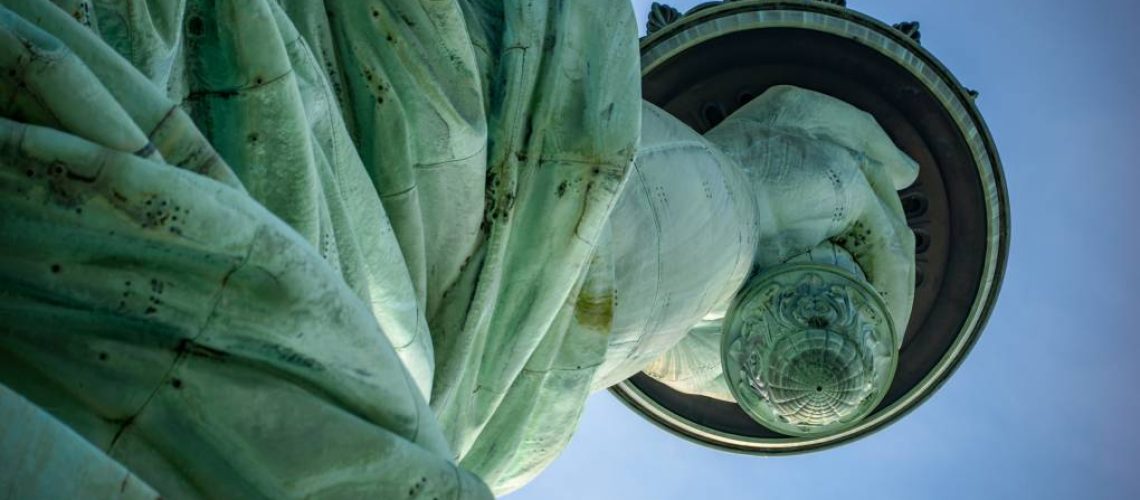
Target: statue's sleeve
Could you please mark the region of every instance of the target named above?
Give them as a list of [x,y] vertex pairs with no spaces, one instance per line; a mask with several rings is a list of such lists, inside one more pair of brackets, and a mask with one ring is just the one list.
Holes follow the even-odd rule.
[[[392,337],[375,315],[376,290],[362,286],[386,275],[352,267],[365,259],[345,258],[345,245],[396,241],[379,230],[357,233],[352,222],[366,216],[382,229],[385,218],[381,204],[336,207],[367,196],[331,196],[337,190],[372,189],[366,176],[353,179],[349,142],[338,146],[331,98],[323,101],[303,48],[270,3],[242,2],[167,12],[156,6],[148,23],[106,11],[99,33],[123,45],[112,50],[81,17],[45,2],[10,1],[0,11],[0,89],[5,107],[0,110],[0,294],[0,382],[47,411],[156,489],[173,497],[398,496],[421,493],[446,498],[488,496],[480,479],[458,467],[414,374],[405,369]],[[140,73],[117,55],[120,48],[153,64],[154,73]],[[222,46],[192,54],[181,30]],[[117,14],[140,15],[142,3],[132,3]],[[184,108],[202,119],[205,135],[187,118]],[[218,65],[185,76],[211,56]],[[163,59],[160,41],[181,47]],[[167,36],[148,37],[146,25]],[[167,96],[184,96],[183,109]],[[396,247],[379,245],[372,252],[390,251]]]
[[595,367],[600,363],[612,316],[612,263],[597,253],[604,224],[625,179],[639,131],[639,83],[635,24],[627,1],[593,2],[462,0],[455,2],[388,1],[376,3],[283,1],[284,8],[331,80],[348,127],[390,219],[417,290],[422,294],[432,338],[435,364],[431,404],[461,463],[501,493],[524,483],[556,457],[576,427]]
[[759,221],[751,189],[736,163],[708,141],[667,112],[651,104],[643,103],[640,147],[628,181],[609,221],[613,236],[617,304],[614,310],[614,323],[604,362],[593,381],[596,389],[606,388],[635,374],[683,338],[692,326],[710,314],[722,314],[731,298],[749,274]]
[[[130,203],[171,203],[172,195],[196,217],[221,210],[204,233],[163,225],[138,228],[193,242],[221,260],[200,271],[181,250],[117,228],[91,225],[87,218],[124,211],[114,190],[101,192],[110,208],[83,207],[82,219],[65,231],[53,219],[42,231],[55,239],[34,241],[102,264],[111,272],[165,269],[174,289],[196,297],[203,326],[216,325],[215,298],[248,284],[247,310],[232,313],[253,336],[302,342],[257,351],[303,364],[314,358],[331,379],[311,380],[260,360],[250,372],[217,373],[208,385],[179,378],[179,391],[206,385],[229,399],[211,393],[209,400],[249,409],[265,406],[304,418],[271,420],[289,437],[309,421],[313,431],[345,428],[340,442],[322,434],[301,442],[250,439],[271,435],[244,430],[240,436],[190,440],[203,449],[163,448],[160,457],[187,456],[192,465],[229,445],[242,466],[226,472],[184,469],[199,479],[219,475],[217,486],[263,491],[284,476],[305,484],[307,474],[274,475],[243,452],[269,454],[267,465],[304,455],[313,470],[359,457],[356,477],[371,478],[371,467],[404,457],[404,463],[369,481],[423,482],[458,493],[473,479],[439,456],[455,457],[501,491],[532,476],[561,451],[575,425],[612,321],[611,264],[597,252],[613,204],[623,185],[637,142],[640,106],[636,35],[631,8],[625,0],[596,2],[462,0],[453,2],[387,1],[139,1],[9,0],[5,6],[40,29],[30,42],[4,45],[18,50],[44,42],[62,51],[85,80],[8,79],[3,89],[11,130],[82,149],[99,176],[96,184],[112,189],[122,181],[94,165],[129,164],[131,173],[161,171],[163,176],[137,185]],[[122,320],[116,304],[91,303],[126,291],[102,288],[67,306],[79,311],[111,309],[91,322],[101,328]],[[184,345],[185,355],[164,344],[149,351],[156,356],[210,357],[219,350],[236,360],[251,356],[231,347]],[[417,397],[353,385],[364,375],[386,379],[386,391],[401,391],[408,380],[419,395],[430,395],[431,411],[421,411]],[[174,383],[158,376],[169,369],[142,376],[142,401],[158,402]],[[118,222],[124,228],[140,217],[167,223],[187,217],[162,204]],[[159,421],[187,417],[190,431],[207,424],[194,419],[226,413],[170,410]],[[247,254],[251,263],[276,262],[265,275],[228,272]],[[122,249],[103,250],[94,228],[126,238]],[[40,211],[31,205],[8,212],[10,227]],[[78,375],[28,361],[20,370],[44,366],[54,380]],[[450,487],[438,475],[415,476],[414,469],[452,471]],[[17,147],[8,166],[21,165],[33,154]],[[373,421],[383,417],[418,423],[413,429]],[[39,290],[52,277],[36,275],[22,285]],[[123,324],[121,332],[149,332],[147,322]],[[328,349],[356,361],[324,363]],[[210,423],[221,430],[266,420]],[[48,262],[50,252],[10,262]],[[93,367],[79,377],[103,386]],[[153,430],[154,440],[177,434],[178,429]],[[90,403],[77,406],[67,415],[88,415]],[[363,321],[362,309],[380,326],[340,322]],[[127,280],[134,286],[153,286],[147,277]],[[153,483],[159,489],[203,486]],[[348,450],[381,450],[362,458]],[[29,329],[41,315],[18,323]],[[37,394],[62,394],[43,385]],[[344,442],[343,456],[330,451]],[[77,416],[65,423],[82,428]]]
[[521,486],[558,455],[575,429],[595,371],[602,360],[613,319],[612,260],[598,252],[604,245],[606,223],[628,175],[640,128],[640,86],[636,29],[630,3],[622,0],[574,2],[550,1],[464,1],[477,60],[487,62],[489,148],[486,180],[485,239],[447,295],[448,299],[430,321],[437,362],[432,404],[463,465],[483,477],[498,494]]
[[487,65],[479,65],[463,12],[455,2],[424,2],[417,0],[390,0],[379,2],[328,0],[282,0],[281,5],[313,57],[315,71],[326,74],[347,131],[394,230],[399,248],[412,281],[421,316],[432,317],[441,307],[444,293],[457,281],[462,268],[468,264],[480,240],[484,211],[488,146],[485,77]]
[[[58,8],[45,0],[14,0],[6,4],[58,40],[99,84],[58,82],[37,90],[51,94],[58,109],[70,109],[88,125],[70,123],[83,138],[96,138],[88,130],[108,129],[99,109],[110,108],[92,100],[101,87],[135,123],[144,141],[121,149],[161,155],[168,163],[212,176],[241,189],[304,237],[367,304],[427,397],[434,367],[418,271],[423,252],[399,252],[408,239],[401,234],[416,231],[402,206],[388,205],[378,195],[391,185],[375,183],[369,169],[376,165],[364,163],[352,136],[354,109],[342,105],[340,69],[327,67],[312,44],[294,26],[308,27],[327,15],[319,8],[319,18],[299,16],[295,24],[274,1],[178,1],[153,3],[134,0],[94,3],[60,0]],[[52,124],[72,117],[56,108],[43,112],[33,93],[17,92],[17,102],[28,101],[19,109],[30,123]],[[370,19],[360,2],[349,2],[362,8],[353,18]],[[351,67],[342,72],[359,75],[359,68]]]
[[4,485],[7,498],[99,498],[129,500],[156,500],[162,497],[134,474],[38,406],[0,383],[0,423],[19,422],[19,425],[0,425],[0,465],[0,484]]

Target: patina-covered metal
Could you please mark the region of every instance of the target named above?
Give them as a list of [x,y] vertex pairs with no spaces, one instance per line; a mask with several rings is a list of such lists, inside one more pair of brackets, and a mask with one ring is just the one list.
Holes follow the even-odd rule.
[[[4,0],[0,12],[0,331],[0,456],[78,464],[76,470],[122,475],[132,494],[178,497],[485,497],[519,488],[551,463],[571,438],[589,393],[622,381],[617,391],[657,422],[714,446],[760,452],[812,449],[863,435],[913,407],[946,377],[976,337],[1000,281],[1007,224],[997,158],[965,91],[906,34],[825,2],[708,2],[685,14],[657,8],[658,31],[641,42],[641,65],[629,2],[498,2],[183,0],[173,2]],[[863,376],[871,388],[832,413],[783,411],[784,420],[821,426],[795,438],[766,428],[740,409],[723,377],[721,325],[745,284],[824,244],[850,254],[847,270],[883,301],[853,323],[810,317],[803,342],[758,347],[778,362],[748,375],[760,382],[807,368],[835,396],[827,376]],[[65,476],[56,465],[29,479],[9,474],[36,469],[22,462],[0,473],[27,495],[106,489],[106,477]],[[830,347],[829,335],[875,322],[889,318],[905,333]],[[871,362],[797,364],[803,349]],[[898,367],[886,395],[884,363],[897,353]],[[680,351],[688,364],[661,363]]]
[[[927,398],[951,375],[977,340],[997,299],[1009,243],[1008,201],[997,150],[973,101],[977,93],[960,84],[936,58],[916,43],[917,25],[892,27],[858,12],[823,2],[734,1],[683,17],[641,39],[643,96],[702,133],[713,129],[744,105],[774,86],[794,85],[836,97],[872,115],[899,148],[919,164],[918,180],[898,194],[915,239],[915,291],[913,308],[907,322],[898,324],[902,342],[894,381],[879,406],[858,425],[827,436],[788,436],[759,425],[724,394],[693,395],[683,384],[662,381],[654,366],[613,388],[614,393],[636,411],[676,434],[709,446],[752,453],[773,454],[818,450],[865,436],[903,416]],[[715,345],[721,326],[716,321],[701,323],[687,339],[699,351],[699,344]]]

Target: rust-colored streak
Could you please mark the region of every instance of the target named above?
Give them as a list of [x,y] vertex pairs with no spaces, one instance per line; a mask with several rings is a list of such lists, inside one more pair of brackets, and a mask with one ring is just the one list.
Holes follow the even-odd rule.
[[612,288],[607,288],[600,293],[583,289],[579,294],[575,306],[575,317],[578,323],[590,330],[608,333],[612,327],[613,319],[614,294]]

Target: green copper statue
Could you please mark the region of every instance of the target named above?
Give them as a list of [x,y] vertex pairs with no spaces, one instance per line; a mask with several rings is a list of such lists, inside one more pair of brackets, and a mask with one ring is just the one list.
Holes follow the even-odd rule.
[[[867,114],[828,96],[791,87],[773,87],[703,136],[640,98],[637,34],[629,1],[481,0],[1,0],[0,15],[0,475],[17,493],[189,497],[369,497],[476,498],[515,490],[539,473],[567,445],[588,395],[643,370],[679,390],[740,402],[761,422],[787,434],[830,432],[862,417],[888,386],[913,296],[914,243],[895,192],[913,182],[918,168]],[[785,275],[815,285],[785,290],[786,315],[767,289],[776,271],[799,262],[838,276],[834,284],[801,269]],[[783,329],[757,330],[783,313]]]

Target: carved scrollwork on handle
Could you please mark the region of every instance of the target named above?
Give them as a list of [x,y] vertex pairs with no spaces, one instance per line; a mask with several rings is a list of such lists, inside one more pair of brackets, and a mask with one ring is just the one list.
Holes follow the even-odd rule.
[[865,281],[839,267],[800,263],[782,266],[753,279],[742,291],[726,319],[726,332],[722,342],[722,360],[730,389],[745,412],[770,429],[792,436],[812,436],[838,432],[857,423],[875,408],[888,389],[898,360],[893,327],[883,302]]

